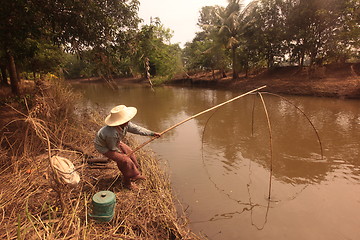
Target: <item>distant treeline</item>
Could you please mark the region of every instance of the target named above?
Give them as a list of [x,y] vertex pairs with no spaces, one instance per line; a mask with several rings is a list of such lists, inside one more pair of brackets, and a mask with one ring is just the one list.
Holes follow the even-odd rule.
[[213,6],[203,7],[200,14],[198,25],[201,29],[196,35],[192,42],[187,43],[184,52],[187,69],[225,69],[231,66],[233,70],[233,75],[236,79],[238,71],[242,70],[246,72],[250,69],[268,67],[290,65],[305,66],[311,66],[337,62],[358,61],[360,56],[360,0],[255,0],[247,6],[242,5],[241,1],[231,0],[227,7]]
[[180,72],[194,70],[233,70],[233,77],[237,78],[239,72],[252,69],[282,65],[314,66],[318,64],[353,61],[359,61],[360,11],[359,0],[255,0],[247,6],[242,5],[242,0],[229,0],[227,7],[213,6],[203,7],[197,24],[201,29],[192,41],[187,43],[182,50],[178,44],[169,43],[173,32],[163,26],[159,18],[154,18],[149,25],[141,25],[141,20],[138,16],[139,0],[119,1],[32,0],[26,1],[3,0],[0,10],[0,55],[1,81],[3,85],[11,84],[13,93],[19,93],[20,77],[33,78],[49,72],[65,78],[100,77],[107,79],[126,76],[150,76],[162,80],[168,79]]

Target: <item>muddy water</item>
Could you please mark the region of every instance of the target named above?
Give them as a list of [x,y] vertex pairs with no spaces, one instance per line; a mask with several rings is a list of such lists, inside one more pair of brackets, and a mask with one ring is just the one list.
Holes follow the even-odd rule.
[[[285,100],[275,96],[263,95],[270,119],[271,133],[271,142],[265,113],[259,97],[247,96],[221,108],[213,114],[209,113],[188,122],[167,133],[149,145],[164,163],[168,164],[173,188],[188,214],[193,231],[210,239],[285,239],[313,240],[324,239],[360,239],[360,101],[305,97],[286,97],[306,114],[317,130],[320,137],[320,144],[312,126],[303,114]],[[236,96],[242,92],[168,87],[155,88],[155,92],[143,87],[121,87],[115,91],[104,86],[91,84],[75,87],[83,90],[87,99],[87,106],[104,111],[104,115],[113,105],[124,104],[137,107],[139,111],[134,121],[148,128],[159,132],[190,116]],[[147,140],[147,137],[139,137],[140,142]]]

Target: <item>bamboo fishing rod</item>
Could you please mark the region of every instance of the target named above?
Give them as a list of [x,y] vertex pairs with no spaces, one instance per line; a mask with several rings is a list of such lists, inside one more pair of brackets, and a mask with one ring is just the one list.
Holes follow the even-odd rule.
[[[215,106],[205,110],[185,119],[178,123],[168,128],[160,133],[160,136],[169,131],[188,121],[197,117],[203,114],[211,111],[222,106],[234,101],[240,98],[255,92],[262,89],[266,87],[266,85],[263,86],[242,94],[229,100],[219,104]],[[143,143],[139,146],[135,148],[132,152],[127,154],[127,156],[129,156],[137,151],[149,143],[158,138],[159,137],[154,137],[149,140]]]

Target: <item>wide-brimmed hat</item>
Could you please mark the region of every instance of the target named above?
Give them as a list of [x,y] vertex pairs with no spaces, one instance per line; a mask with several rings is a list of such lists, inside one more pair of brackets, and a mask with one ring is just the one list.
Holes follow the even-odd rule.
[[110,113],[105,119],[105,121],[106,125],[111,126],[117,126],[125,123],[131,120],[136,114],[137,113],[137,109],[134,107],[127,107],[124,105],[119,105],[111,109]]

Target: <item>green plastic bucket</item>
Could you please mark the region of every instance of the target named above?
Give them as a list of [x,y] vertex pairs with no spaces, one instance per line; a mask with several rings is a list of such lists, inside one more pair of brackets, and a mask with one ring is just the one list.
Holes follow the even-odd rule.
[[100,191],[95,194],[92,199],[92,214],[89,214],[89,216],[100,222],[107,222],[111,221],[114,215],[115,206],[116,200],[116,196],[113,192],[109,191]]

